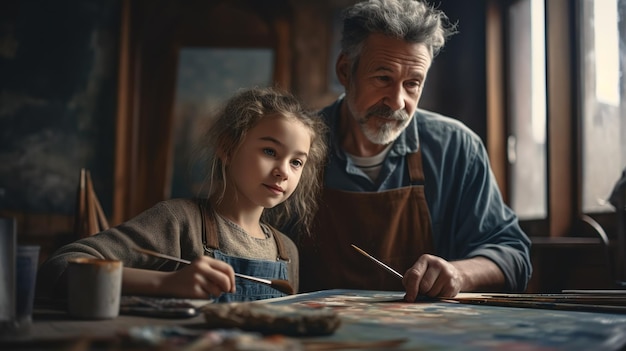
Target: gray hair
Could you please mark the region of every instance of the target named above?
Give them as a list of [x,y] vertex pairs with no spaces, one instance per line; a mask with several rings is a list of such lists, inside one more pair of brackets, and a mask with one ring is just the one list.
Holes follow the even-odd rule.
[[451,24],[444,13],[422,0],[368,0],[357,3],[343,11],[343,30],[341,44],[342,52],[350,58],[354,64],[361,51],[363,43],[371,33],[377,33],[414,43],[422,43],[428,46],[432,59],[436,56],[443,47],[447,38],[456,32],[456,24]]

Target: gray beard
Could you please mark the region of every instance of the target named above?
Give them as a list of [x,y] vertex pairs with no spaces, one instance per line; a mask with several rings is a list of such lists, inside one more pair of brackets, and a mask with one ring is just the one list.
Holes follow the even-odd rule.
[[360,125],[363,132],[367,139],[372,143],[382,145],[386,145],[394,141],[399,135],[403,128],[395,128],[392,123],[386,123],[382,125],[378,129],[369,127],[366,123],[361,123]]
[[[394,141],[409,123],[410,117],[402,110],[393,112],[387,105],[380,104],[369,109],[365,117],[358,121],[363,133],[370,142],[381,145],[386,145]],[[389,121],[381,123],[377,126],[373,128],[368,123],[372,117],[376,116],[389,119]]]

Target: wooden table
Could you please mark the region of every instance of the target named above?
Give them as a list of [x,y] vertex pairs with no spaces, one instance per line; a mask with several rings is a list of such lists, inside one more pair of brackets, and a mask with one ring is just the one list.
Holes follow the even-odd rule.
[[[306,350],[364,349],[399,350],[432,349],[459,350],[617,350],[626,347],[626,314],[572,311],[462,304],[445,302],[402,303],[403,292],[358,291],[354,290],[328,290],[306,294],[301,294],[260,302],[274,304],[287,304],[295,306],[324,306],[335,309],[343,321],[338,330],[330,336],[302,338],[288,338]],[[165,319],[123,316],[107,321],[78,321],[69,319],[63,312],[38,312],[28,333],[0,338],[0,349],[71,349],[76,350],[99,349],[151,349],[156,346],[129,344],[122,336],[133,330],[148,330],[157,326],[178,327],[198,333],[207,333],[202,327],[203,321],[201,316],[188,319]],[[175,349],[186,349],[179,344]]]
[[[70,349],[78,351],[92,349],[101,347],[108,350],[117,349],[116,345],[122,345],[121,349],[127,348],[127,335],[129,331],[146,327],[170,327],[197,328],[203,324],[203,317],[199,315],[193,318],[179,319],[156,318],[126,315],[121,315],[114,319],[108,320],[78,320],[70,318],[65,311],[57,310],[36,308],[33,317],[33,323],[28,327],[11,334],[0,336],[0,350],[9,350],[13,349],[26,350],[48,350]],[[129,349],[143,349],[129,344]],[[150,345],[145,345],[147,350]]]

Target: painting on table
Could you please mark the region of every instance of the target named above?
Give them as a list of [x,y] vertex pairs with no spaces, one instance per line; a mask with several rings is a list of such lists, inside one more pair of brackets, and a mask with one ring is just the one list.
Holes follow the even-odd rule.
[[327,290],[305,294],[295,295],[267,301],[270,303],[281,303],[332,308],[338,312],[342,320],[342,325],[332,338],[339,342],[343,342],[357,339],[361,341],[404,340],[399,349],[437,349],[456,350],[514,349],[615,350],[626,344],[626,315],[620,314],[521,308],[424,301],[409,303],[403,301],[404,292],[365,291],[357,290]]

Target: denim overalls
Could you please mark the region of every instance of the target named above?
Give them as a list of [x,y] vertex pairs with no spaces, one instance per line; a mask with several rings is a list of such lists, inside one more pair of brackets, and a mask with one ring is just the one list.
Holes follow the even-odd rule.
[[[287,264],[290,260],[286,253],[279,236],[274,231],[272,234],[276,242],[278,254],[276,261],[249,259],[227,255],[219,250],[219,241],[216,226],[216,221],[215,214],[211,208],[207,201],[201,201],[199,206],[202,216],[202,238],[205,254],[227,263],[231,265],[235,272],[266,279],[279,279],[288,280],[288,271]],[[285,294],[266,285],[245,280],[240,278],[236,278],[236,293],[224,293],[217,298],[214,302],[250,301],[285,296]]]

